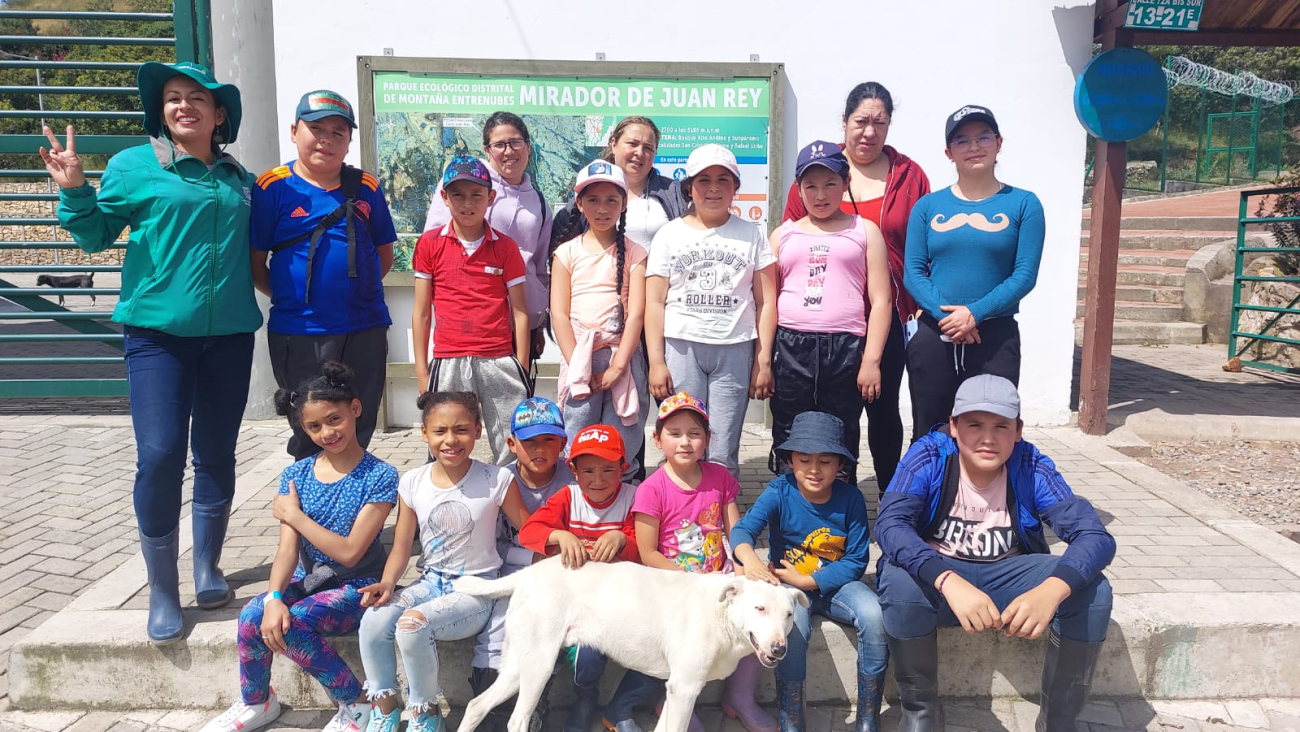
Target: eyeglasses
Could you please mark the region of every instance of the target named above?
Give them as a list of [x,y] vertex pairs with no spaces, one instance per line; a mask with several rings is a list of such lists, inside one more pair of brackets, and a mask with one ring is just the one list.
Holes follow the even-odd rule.
[[497,153],[504,153],[508,149],[516,151],[522,150],[528,142],[521,138],[516,138],[510,140],[491,143],[486,147]]
[[973,137],[956,137],[950,142],[950,146],[955,150],[960,152],[970,150],[974,144],[982,148],[987,148],[993,146],[997,140],[996,135],[989,133]]

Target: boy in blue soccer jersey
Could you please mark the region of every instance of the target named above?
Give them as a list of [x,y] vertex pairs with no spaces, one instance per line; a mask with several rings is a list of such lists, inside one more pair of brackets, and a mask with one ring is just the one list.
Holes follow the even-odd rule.
[[[299,158],[260,175],[252,191],[251,238],[252,273],[256,289],[271,298],[268,343],[274,377],[281,388],[291,388],[318,375],[321,363],[332,360],[346,363],[356,373],[354,384],[363,408],[357,423],[357,440],[366,448],[373,434],[385,379],[388,327],[391,323],[381,282],[393,264],[396,231],[383,193],[375,176],[344,164],[356,124],[352,106],[339,94],[322,89],[302,96],[290,133]],[[321,450],[296,424],[286,450],[298,461]]]

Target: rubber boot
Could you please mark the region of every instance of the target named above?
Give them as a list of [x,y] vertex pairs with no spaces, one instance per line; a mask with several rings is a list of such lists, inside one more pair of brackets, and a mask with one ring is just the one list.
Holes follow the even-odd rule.
[[636,706],[645,703],[657,688],[662,688],[663,681],[635,671],[627,671],[604,710],[602,725],[611,732],[643,732],[633,718],[633,713]]
[[865,674],[859,671],[858,676],[857,705],[855,732],[879,732],[879,717],[885,679],[884,671],[877,674]]
[[229,603],[233,594],[218,565],[230,515],[230,504],[214,505],[204,505],[193,503],[192,508],[192,521],[194,544],[192,553],[196,603],[199,608],[208,609],[223,607]]
[[593,723],[599,710],[599,685],[584,687],[575,685],[575,698],[573,706],[565,722],[564,732],[590,732]]
[[1042,677],[1042,695],[1036,725],[1036,732],[1075,732],[1077,719],[1087,699],[1100,650],[1104,643],[1075,641],[1061,637],[1053,628],[1048,637]]
[[805,729],[804,681],[784,681],[778,677],[776,681],[777,694],[780,712],[780,732],[801,732]]
[[929,635],[907,640],[888,637],[888,644],[895,671],[895,678],[899,686],[902,717],[897,732],[942,732],[944,727],[938,692],[938,664],[937,631],[931,631]]
[[726,680],[721,701],[721,707],[724,714],[733,719],[738,719],[749,732],[776,732],[780,729],[777,721],[763,710],[755,701],[755,692],[761,667],[756,656],[750,655],[740,661],[735,670]]
[[183,621],[179,598],[178,553],[178,529],[174,529],[169,535],[156,538],[147,537],[140,531],[139,536],[142,554],[146,563],[149,586],[149,610],[147,626],[147,633],[150,640],[157,645],[166,645],[180,640],[183,630]]

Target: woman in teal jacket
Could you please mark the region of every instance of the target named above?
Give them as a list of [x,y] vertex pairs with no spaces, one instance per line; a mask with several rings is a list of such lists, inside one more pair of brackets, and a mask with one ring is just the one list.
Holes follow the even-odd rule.
[[238,88],[217,82],[209,70],[194,63],[163,64],[150,62],[140,68],[138,80],[149,143],[119,152],[107,164],[98,192],[88,184],[76,152],[74,129],[68,126],[65,148],[47,127],[50,149],[39,150],[49,173],[60,188],[59,222],[86,253],[104,251],[130,226],[122,277],[121,296],[111,320],[123,325],[128,382],[137,453],[134,501],[141,545],[150,583],[149,638],[159,645],[179,640],[183,629],[178,586],[178,529],[187,441],[193,453],[193,556],[196,602],[203,609],[228,604],[232,594],[218,566],[235,486],[235,448],[249,387],[254,333],[261,325],[248,263],[251,174],[218,146],[235,141],[242,113]]

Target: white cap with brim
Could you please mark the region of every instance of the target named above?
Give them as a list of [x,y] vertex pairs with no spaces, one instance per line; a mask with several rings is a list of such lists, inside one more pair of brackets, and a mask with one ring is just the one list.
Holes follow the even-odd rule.
[[1020,415],[1020,399],[1015,385],[1009,380],[1003,377],[989,374],[981,374],[968,379],[961,384],[956,395],[952,412],[953,417],[972,412],[986,412],[1009,419],[1018,419]]
[[740,176],[738,165],[735,155],[727,148],[718,144],[710,143],[698,147],[689,154],[685,169],[687,177],[694,177],[709,167],[720,166],[732,173],[738,180]]
[[626,194],[628,190],[625,176],[621,168],[604,160],[597,160],[590,163],[580,171],[574,189],[576,194],[580,194],[588,186],[595,183],[604,182],[613,184]]

